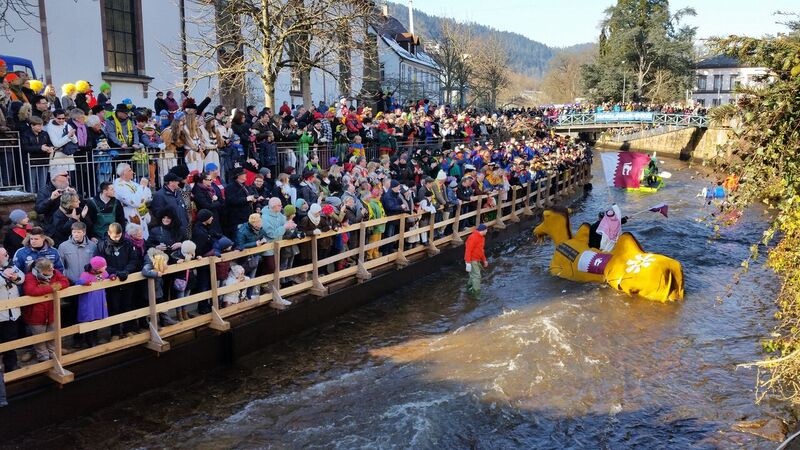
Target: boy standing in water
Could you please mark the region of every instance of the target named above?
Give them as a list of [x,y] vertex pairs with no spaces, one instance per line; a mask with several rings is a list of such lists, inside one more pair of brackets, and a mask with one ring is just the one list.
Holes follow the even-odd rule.
[[466,270],[469,274],[469,279],[467,285],[468,292],[476,294],[480,293],[481,273],[481,264],[484,268],[488,267],[488,262],[484,252],[485,236],[487,232],[487,226],[480,223],[467,239],[465,246],[465,256]]

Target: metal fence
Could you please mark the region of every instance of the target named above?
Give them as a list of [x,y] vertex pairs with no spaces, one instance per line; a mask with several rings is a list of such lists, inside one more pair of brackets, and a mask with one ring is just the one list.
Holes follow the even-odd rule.
[[23,166],[22,152],[20,145],[19,136],[17,132],[11,132],[7,133],[0,133],[0,190],[26,190],[25,177],[25,170]]
[[[116,177],[116,168],[119,163],[128,163],[133,168],[137,178],[148,177],[153,187],[158,187],[167,170],[177,164],[184,164],[183,158],[161,160],[158,151],[140,152],[124,149],[93,150],[90,155],[85,152],[79,152],[67,158],[37,157],[22,153],[18,132],[0,134],[0,190],[16,189],[35,193],[49,181],[49,169],[56,165],[69,171],[72,186],[84,196],[94,195],[103,181],[113,181]],[[335,162],[342,164],[350,159],[351,153],[348,144],[325,143],[309,146],[308,156],[317,154],[322,169],[327,169]],[[392,153],[396,155],[421,149],[428,149],[435,153],[447,145],[451,148],[476,141],[472,139],[443,140],[445,139],[404,141],[398,142]],[[301,173],[308,159],[299,153],[296,143],[278,142],[278,163],[273,176],[290,166],[294,167],[297,173]],[[221,157],[221,178],[227,182],[227,171],[238,157],[231,147],[225,150],[226,156]],[[364,155],[368,160],[379,159],[382,153],[377,143],[366,143],[363,150]],[[487,140],[497,141],[500,135],[492,135]]]
[[548,126],[557,127],[584,125],[599,125],[616,124],[620,123],[625,124],[655,124],[707,128],[709,124],[709,119],[707,116],[690,114],[673,114],[651,113],[647,116],[634,116],[630,119],[620,119],[616,120],[599,117],[597,116],[604,113],[586,112],[576,113],[561,114],[557,116],[547,117],[544,119]]

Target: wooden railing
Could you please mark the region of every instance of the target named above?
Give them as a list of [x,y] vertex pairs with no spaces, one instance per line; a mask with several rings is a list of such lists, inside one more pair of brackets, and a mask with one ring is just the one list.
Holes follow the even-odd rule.
[[[164,274],[179,272],[194,268],[209,267],[211,289],[161,303],[156,302],[155,279],[142,277],[141,273],[132,274],[124,281],[101,281],[88,286],[72,286],[45,296],[25,296],[0,302],[0,311],[49,301],[54,303],[53,331],[35,335],[0,344],[0,352],[27,348],[34,344],[54,341],[52,360],[27,365],[5,374],[5,382],[9,383],[44,373],[61,385],[73,381],[75,375],[64,367],[136,346],[144,346],[156,352],[167,352],[171,345],[164,339],[198,327],[206,327],[223,332],[231,328],[226,318],[260,307],[273,300],[303,293],[320,297],[328,294],[326,285],[343,279],[354,279],[361,283],[371,278],[370,270],[394,265],[399,269],[409,264],[409,257],[423,252],[430,256],[437,254],[443,246],[459,246],[474,227],[467,227],[459,232],[459,224],[473,217],[475,226],[481,223],[486,213],[495,212],[496,218],[483,223],[497,229],[506,228],[506,222],[519,222],[521,216],[533,216],[533,209],[552,205],[558,197],[574,193],[590,178],[590,166],[584,163],[559,173],[552,173],[525,186],[513,186],[503,202],[496,193],[473,198],[469,204],[475,208],[464,214],[462,204],[457,205],[453,217],[437,222],[431,220],[427,226],[411,230],[406,228],[407,219],[414,216],[410,214],[396,215],[367,221],[301,239],[276,241],[242,251],[235,251],[168,266]],[[61,300],[108,287],[144,282],[148,285],[148,306],[99,320],[62,327]],[[230,261],[266,251],[274,250],[275,271],[232,286],[218,287],[215,263]],[[149,333],[143,333],[68,353],[63,352],[62,340],[71,336],[120,324],[142,318],[149,318]],[[320,239],[346,232],[358,232],[360,237],[358,247],[321,259],[318,255],[316,242]],[[158,313],[211,300],[211,312],[168,326],[158,328]],[[311,263],[280,270],[280,249],[286,245],[311,244]],[[272,292],[220,309],[220,297],[228,293],[271,282]],[[367,228],[399,221],[397,234],[372,243],[367,243]],[[320,267],[357,256],[357,265],[324,275],[320,275]],[[368,261],[365,251],[397,242],[397,251]],[[427,233],[427,245],[404,249],[406,239]],[[282,288],[280,281],[284,277],[307,274],[307,281]],[[483,205],[487,196],[496,197],[496,206],[487,210]],[[453,231],[443,235],[449,225]]]

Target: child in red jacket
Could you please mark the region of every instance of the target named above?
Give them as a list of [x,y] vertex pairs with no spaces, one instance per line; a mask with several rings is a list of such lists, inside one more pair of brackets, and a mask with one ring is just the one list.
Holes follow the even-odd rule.
[[[35,262],[31,272],[27,274],[23,287],[25,295],[34,296],[43,296],[68,287],[69,283],[68,279],[58,271],[54,269],[52,261],[46,258],[39,258]],[[54,330],[54,308],[52,299],[43,302],[23,307],[22,312],[23,319],[29,328],[31,335],[41,334]],[[54,345],[52,341],[44,343],[33,344],[39,362],[51,360],[54,350]]]

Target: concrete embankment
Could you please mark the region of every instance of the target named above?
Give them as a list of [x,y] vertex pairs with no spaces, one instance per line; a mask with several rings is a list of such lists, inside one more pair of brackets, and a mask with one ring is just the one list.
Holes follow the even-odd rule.
[[637,139],[633,139],[620,142],[609,139],[602,139],[597,142],[597,146],[608,149],[647,152],[656,152],[662,155],[670,155],[685,161],[692,158],[707,160],[725,154],[724,146],[732,137],[732,130],[728,128],[685,128],[657,135]]

